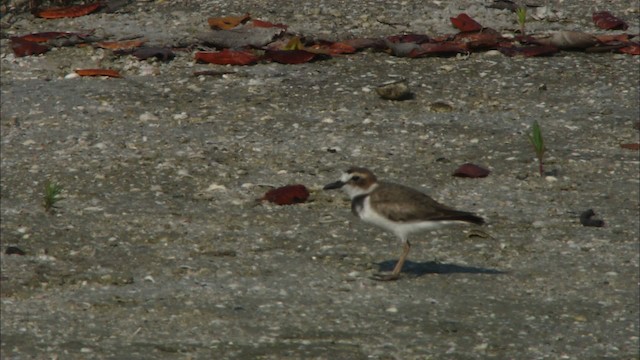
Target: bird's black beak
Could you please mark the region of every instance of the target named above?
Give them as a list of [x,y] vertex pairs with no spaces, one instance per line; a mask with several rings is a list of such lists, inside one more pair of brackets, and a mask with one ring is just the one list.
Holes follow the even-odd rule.
[[324,186],[323,189],[323,190],[327,190],[338,189],[342,187],[342,186],[346,184],[342,181],[335,181],[337,182],[330,183]]

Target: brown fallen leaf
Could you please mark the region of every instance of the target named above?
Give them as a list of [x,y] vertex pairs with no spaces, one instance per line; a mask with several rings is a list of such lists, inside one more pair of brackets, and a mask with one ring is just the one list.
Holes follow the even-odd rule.
[[507,56],[511,57],[516,56],[533,57],[546,56],[550,56],[558,52],[559,50],[556,46],[542,45],[535,45],[533,46],[515,47],[499,46],[498,51]]
[[315,53],[304,50],[267,50],[264,57],[266,60],[270,60],[278,63],[285,64],[299,64],[306,63],[318,58],[320,55]]
[[307,200],[309,196],[309,192],[304,185],[297,184],[295,185],[288,185],[278,188],[270,190],[259,200],[267,201],[281,205],[290,205],[294,204],[303,203]]
[[640,55],[640,43],[633,42],[635,43],[630,43],[630,44],[617,50],[619,52],[631,55]]
[[18,37],[23,40],[33,42],[39,43],[43,43],[48,41],[54,39],[67,36],[74,34],[69,32],[41,32],[39,33],[34,33],[25,35]]
[[286,31],[288,29],[288,25],[282,24],[276,24],[269,22],[256,19],[253,19],[249,25],[248,23],[249,26],[256,27],[272,28],[273,27],[280,28]]
[[495,49],[499,41],[503,40],[502,35],[497,31],[493,29],[489,28],[485,28],[480,31],[474,32],[463,32],[456,34],[452,41],[456,42],[461,43],[466,43],[468,48],[471,50],[484,49]]
[[385,39],[373,38],[354,38],[352,39],[342,40],[341,42],[356,49],[356,51],[365,49],[370,48],[381,50],[386,48]]
[[120,74],[117,70],[107,69],[78,69],[74,71],[79,75],[82,76],[103,76],[110,77],[119,78],[123,77]]
[[596,26],[602,29],[609,30],[627,30],[628,26],[624,21],[616,17],[608,11],[603,11],[599,12],[592,13],[592,18]]
[[619,43],[625,43],[631,41],[631,37],[633,37],[626,33],[624,34],[617,34],[613,35],[605,34],[598,34],[594,35],[599,42],[603,44],[614,43],[612,42]]
[[441,43],[424,43],[420,45],[419,49],[412,50],[408,56],[414,58],[420,57],[431,56],[448,56],[457,54],[461,53],[465,53],[470,52],[467,43],[447,42],[443,42]]
[[210,18],[207,20],[209,25],[212,29],[227,30],[237,27],[237,26],[246,22],[251,19],[251,15],[247,13],[247,14],[239,16],[215,17]]
[[66,7],[50,8],[36,12],[36,16],[47,19],[52,19],[67,18],[78,17],[82,16],[87,15],[101,8],[103,3],[99,2],[96,2],[89,4],[72,6]]
[[16,57],[21,57],[40,54],[44,53],[50,50],[50,47],[34,42],[25,40],[20,37],[11,37],[11,47]]
[[319,54],[331,55],[348,54],[355,53],[356,49],[350,45],[340,42],[333,42],[320,40],[303,48],[308,51]]
[[456,28],[462,32],[467,32],[480,31],[483,27],[469,16],[464,13],[460,13],[456,18],[450,18],[451,22]]
[[490,174],[490,170],[486,169],[474,164],[470,163],[465,163],[458,168],[454,171],[453,176],[460,177],[477,178],[481,178],[486,177]]
[[145,43],[145,40],[127,40],[125,41],[110,41],[98,42],[93,44],[95,47],[113,50],[121,50],[137,48],[141,46]]
[[195,55],[195,60],[199,62],[209,63],[221,65],[248,65],[253,64],[260,60],[260,57],[256,55],[253,51],[245,50],[234,50],[224,49],[219,52],[197,52]]
[[624,144],[620,144],[620,147],[625,149],[634,150],[640,150],[640,143],[626,143]]

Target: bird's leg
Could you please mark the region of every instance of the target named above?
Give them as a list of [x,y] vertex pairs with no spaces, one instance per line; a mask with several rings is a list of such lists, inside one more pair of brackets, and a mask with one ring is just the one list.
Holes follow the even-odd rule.
[[411,247],[410,243],[407,241],[403,241],[403,251],[395,267],[390,275],[375,275],[373,279],[380,281],[392,281],[398,279],[403,266]]

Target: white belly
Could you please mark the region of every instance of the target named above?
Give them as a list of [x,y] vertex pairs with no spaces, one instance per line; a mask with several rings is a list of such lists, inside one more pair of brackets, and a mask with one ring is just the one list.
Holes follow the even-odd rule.
[[374,211],[370,204],[370,197],[367,197],[364,202],[363,207],[358,216],[364,221],[373,224],[393,233],[400,238],[400,242],[405,242],[409,234],[417,232],[437,229],[450,224],[456,223],[456,221],[423,221],[401,222],[394,222]]

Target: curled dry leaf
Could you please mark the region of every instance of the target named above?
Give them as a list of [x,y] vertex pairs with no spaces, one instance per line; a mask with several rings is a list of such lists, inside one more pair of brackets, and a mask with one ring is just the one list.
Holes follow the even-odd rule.
[[625,149],[636,150],[640,150],[640,143],[626,143],[624,144],[620,144],[620,147]]
[[233,16],[210,18],[207,20],[209,25],[212,29],[227,30],[237,27],[237,26],[246,22],[251,19],[250,14],[246,14],[241,16]]
[[497,47],[498,42],[502,40],[502,37],[500,33],[490,28],[485,28],[481,31],[475,32],[463,32],[456,34],[453,40],[456,42],[466,43],[468,48],[471,50],[482,49],[493,49]]
[[356,38],[352,39],[348,39],[340,42],[352,47],[357,50],[361,50],[369,48],[377,49],[381,50],[386,48],[384,39],[372,38]]
[[39,11],[35,15],[42,18],[49,19],[69,18],[74,17],[78,17],[82,16],[87,15],[101,8],[103,4],[100,2],[97,2],[89,4],[65,7],[51,8]]
[[419,48],[411,51],[408,56],[414,58],[418,57],[452,55],[460,53],[465,53],[469,51],[468,45],[464,43],[450,42],[444,42],[442,43],[424,43],[419,46]]
[[462,32],[467,32],[480,31],[483,27],[469,16],[465,13],[461,13],[456,18],[450,18],[452,23],[456,28]]
[[[67,37],[74,34],[69,32],[42,32],[38,33],[34,33],[21,36],[19,38],[23,40],[32,42],[41,43],[47,42],[53,39],[56,39],[62,37]],[[78,35],[80,34],[75,34]]]
[[497,49],[503,54],[510,57],[517,56],[531,57],[546,56],[550,56],[558,52],[559,50],[557,47],[548,45],[534,45],[536,46],[514,47],[501,46]]
[[35,42],[25,40],[20,37],[11,37],[11,47],[16,57],[21,57],[40,54],[44,53],[50,50],[49,46],[42,45]]
[[609,34],[594,35],[597,40],[601,43],[603,44],[614,43],[625,43],[631,41],[631,37],[630,35],[625,33],[626,34],[622,34],[608,35]]
[[553,46],[559,49],[585,49],[595,45],[599,42],[597,40],[593,35],[581,32],[569,31],[560,31],[541,37],[536,37],[537,42],[541,45]]
[[309,196],[309,192],[304,185],[297,184],[295,185],[286,185],[286,186],[270,190],[259,200],[268,201],[280,205],[290,205],[294,204],[303,203],[307,200]]
[[137,48],[141,46],[145,43],[145,40],[129,40],[125,41],[111,41],[99,42],[94,44],[95,47],[113,50],[121,50],[132,49]]
[[596,26],[602,29],[611,30],[625,30],[629,27],[624,21],[616,17],[606,10],[601,12],[596,12],[592,14],[592,18]]
[[103,76],[110,77],[119,78],[123,77],[120,74],[117,70],[107,69],[78,69],[74,71],[79,75],[82,76]]
[[256,56],[253,51],[245,50],[240,50],[236,51],[227,49],[224,49],[219,52],[197,52],[195,55],[195,60],[199,62],[209,63],[221,65],[248,65],[253,64],[260,60],[260,57]]
[[474,164],[470,163],[465,163],[458,168],[454,171],[453,176],[460,177],[477,178],[481,178],[486,177],[490,174],[490,170],[486,169]]
[[325,40],[316,40],[315,42],[305,45],[300,49],[317,54],[321,54],[330,56],[342,54],[348,54],[355,53],[356,49],[353,47],[344,43],[338,42],[333,42]]
[[288,25],[282,24],[274,24],[270,22],[259,20],[257,19],[253,19],[249,25],[253,27],[273,28],[271,27],[273,27],[282,29],[286,31],[288,29]]
[[616,51],[620,51],[619,52],[631,55],[640,55],[640,43],[639,43],[633,42],[635,43],[631,43],[627,46],[621,48]]
[[334,55],[355,53],[356,49],[349,45],[341,42],[319,41],[315,43],[304,48],[308,51],[319,54]]
[[278,63],[285,64],[300,64],[309,62],[317,58],[318,54],[304,50],[267,50],[264,57],[266,60],[270,60]]

